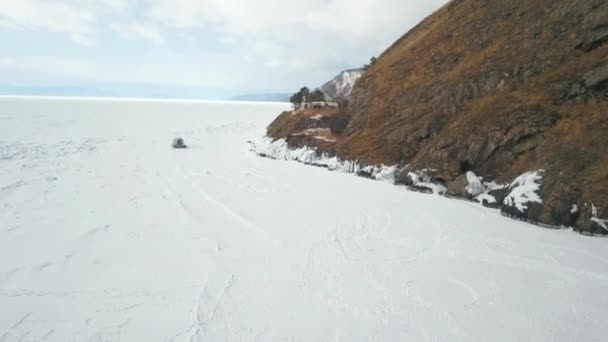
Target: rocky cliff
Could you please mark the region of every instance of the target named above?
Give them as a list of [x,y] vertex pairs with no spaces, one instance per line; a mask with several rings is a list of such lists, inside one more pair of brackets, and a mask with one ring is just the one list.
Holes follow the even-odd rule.
[[338,101],[343,100],[349,98],[351,94],[355,84],[362,74],[364,70],[360,69],[353,69],[340,72],[335,78],[326,83],[321,87],[321,91],[333,99]]
[[[500,208],[507,215],[546,225],[573,227],[582,232],[606,234],[608,213],[608,0],[453,0],[407,33],[384,52],[373,66],[363,74],[354,87],[349,107],[338,117],[347,121],[343,130],[334,132],[329,147],[326,139],[322,143],[324,153],[329,151],[344,160],[354,160],[371,165],[400,165],[397,181],[412,186],[416,186],[416,175],[423,175],[430,182],[445,186],[449,195],[470,198],[481,192],[493,199],[483,202]],[[537,186],[525,206],[513,202],[513,193],[528,180]],[[269,135],[274,138],[291,137],[289,133],[272,131],[273,125],[286,125],[283,121],[297,116],[285,116],[271,125]],[[471,192],[477,182],[483,189]],[[314,139],[306,144],[315,147]]]

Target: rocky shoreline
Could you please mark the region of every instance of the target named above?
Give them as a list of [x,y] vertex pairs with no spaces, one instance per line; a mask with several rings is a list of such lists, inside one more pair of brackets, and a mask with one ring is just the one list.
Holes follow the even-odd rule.
[[[573,201],[556,212],[552,207],[548,206],[543,195],[543,189],[546,175],[556,173],[542,169],[528,170],[509,179],[479,176],[471,170],[465,172],[454,179],[446,181],[444,170],[429,168],[417,168],[405,163],[393,164],[375,164],[363,161],[342,158],[336,147],[351,119],[346,110],[327,109],[313,110],[308,109],[284,112],[271,123],[267,130],[267,136],[255,142],[251,142],[251,150],[260,156],[274,159],[298,161],[305,164],[353,174],[372,179],[388,181],[396,185],[404,186],[413,191],[441,194],[448,197],[478,202],[486,207],[500,210],[503,215],[545,227],[556,228],[570,228],[585,235],[608,235],[607,220],[603,219],[596,205],[592,202]],[[542,217],[549,211],[554,220],[547,220]]]
[[[486,182],[472,172],[467,173],[464,182],[460,180],[452,183],[447,187],[430,175],[438,170],[426,170],[410,171],[407,166],[367,165],[355,161],[341,160],[336,156],[307,146],[293,147],[283,138],[275,140],[269,137],[264,137],[256,141],[249,141],[251,151],[262,157],[275,160],[294,161],[307,165],[324,168],[334,171],[352,174],[361,177],[379,181],[385,181],[397,186],[402,186],[408,190],[430,194],[434,194],[453,199],[478,203],[485,207],[499,210],[503,216],[530,223],[544,228],[557,229],[570,229],[581,234],[593,236],[608,236],[608,229],[605,225],[608,221],[592,215],[589,219],[593,224],[593,229],[582,229],[573,225],[580,217],[581,209],[575,203],[570,210],[572,225],[564,225],[558,226],[546,224],[533,219],[535,211],[542,210],[542,200],[538,194],[542,181],[543,170],[531,171],[521,175],[508,184],[498,184],[494,181]],[[590,209],[597,215],[597,210],[592,203]]]
[[[317,154],[353,161],[360,165],[396,165],[395,182],[421,191],[428,184],[450,196],[468,199],[482,198],[486,205],[499,208],[506,215],[541,225],[557,227],[571,227],[586,235],[608,235],[608,60],[608,2],[593,0],[534,1],[516,0],[453,0],[424,20],[387,49],[357,80],[347,101],[339,110],[295,111],[282,113],[268,128],[267,135],[273,140],[283,139],[291,149],[312,148]],[[525,185],[534,188],[533,192],[514,191]],[[518,204],[516,194],[524,196],[526,204]],[[496,187],[486,191],[486,183]]]

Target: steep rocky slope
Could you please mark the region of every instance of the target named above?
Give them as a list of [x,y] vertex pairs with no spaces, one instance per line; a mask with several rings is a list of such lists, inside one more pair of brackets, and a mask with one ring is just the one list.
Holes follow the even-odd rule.
[[[368,164],[397,164],[403,166],[403,175],[427,169],[429,180],[445,185],[450,195],[469,198],[467,173],[471,172],[500,184],[507,184],[528,171],[543,170],[538,193],[543,203],[531,203],[523,209],[503,200],[510,189],[495,190],[492,194],[505,214],[551,226],[573,226],[585,232],[604,234],[608,210],[608,1],[602,0],[453,0],[407,33],[384,52],[375,65],[364,73],[354,88],[346,116],[349,122],[332,147],[323,146],[345,160],[356,160]],[[411,185],[409,177],[397,175],[398,181]],[[273,138],[285,137],[268,131]]]

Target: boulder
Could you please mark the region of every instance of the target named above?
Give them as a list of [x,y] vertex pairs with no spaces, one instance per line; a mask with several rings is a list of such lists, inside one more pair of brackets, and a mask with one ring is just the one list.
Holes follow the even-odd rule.
[[505,199],[510,192],[510,189],[507,187],[503,188],[489,191],[488,194],[494,198],[496,202],[489,203],[491,202],[483,201],[482,204],[486,207],[498,209],[502,207]]
[[406,166],[396,170],[394,178],[396,179],[394,181],[395,185],[411,186],[414,184],[413,179],[408,174],[412,171]]
[[447,194],[451,196],[466,198],[470,199],[472,197],[468,194],[467,189],[468,183],[467,179],[466,174],[462,174],[453,181],[448,183],[448,187]]
[[172,145],[172,147],[175,149],[182,149],[187,148],[187,145],[185,144],[183,139],[179,137],[177,137],[173,140]]
[[607,235],[608,231],[604,228],[597,222],[592,220],[585,220],[576,227],[575,226],[574,231],[581,233],[579,234],[595,236],[596,235]]

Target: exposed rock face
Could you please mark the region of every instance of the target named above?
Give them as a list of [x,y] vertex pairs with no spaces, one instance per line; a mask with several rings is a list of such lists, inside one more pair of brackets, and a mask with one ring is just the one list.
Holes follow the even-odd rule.
[[284,138],[292,148],[311,147],[316,147],[319,153],[327,153],[331,155],[335,155],[335,145],[337,136],[341,134],[350,120],[347,114],[335,108],[324,108],[322,109],[307,109],[288,112],[284,112],[275,119],[268,128],[267,132],[268,136],[275,139]]
[[576,47],[586,52],[589,52],[602,45],[608,42],[608,25],[603,25],[598,27],[589,33],[586,38]]
[[407,165],[410,170],[433,169],[435,179],[447,185],[448,191],[460,197],[469,197],[464,190],[467,171],[502,184],[509,184],[520,175],[532,170],[544,170],[538,193],[543,203],[532,203],[523,211],[505,203],[509,188],[489,191],[506,215],[551,226],[574,226],[585,233],[602,234],[608,232],[600,223],[608,217],[608,56],[608,1],[602,0],[453,0],[394,43],[356,83],[348,107],[350,121],[331,149],[341,158],[372,164]]
[[348,99],[350,95],[357,80],[362,76],[363,70],[359,69],[352,69],[343,71],[333,79],[325,84],[321,87],[321,91],[333,99],[337,101]]
[[583,78],[584,84],[587,88],[594,89],[600,89],[605,86],[608,81],[608,62],[601,64],[585,74]]

